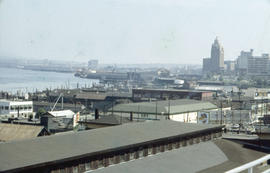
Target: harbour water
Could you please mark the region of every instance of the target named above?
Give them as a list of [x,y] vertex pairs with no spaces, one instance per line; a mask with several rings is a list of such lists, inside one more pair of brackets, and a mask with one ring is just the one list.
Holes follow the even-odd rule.
[[22,93],[40,91],[45,89],[68,88],[73,89],[71,88],[76,88],[77,86],[82,87],[91,87],[92,85],[93,84],[98,83],[98,80],[86,79],[75,77],[73,73],[59,73],[55,72],[35,71],[27,70],[11,68],[2,68],[1,66],[0,71],[0,91],[7,91],[13,93],[18,93],[16,92]]

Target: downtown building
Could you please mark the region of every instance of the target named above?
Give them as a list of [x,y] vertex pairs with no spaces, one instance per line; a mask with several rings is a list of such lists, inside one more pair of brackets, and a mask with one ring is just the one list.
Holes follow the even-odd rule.
[[224,50],[220,43],[219,42],[217,37],[212,45],[211,52],[211,57],[209,58],[204,58],[203,61],[203,73],[222,73],[224,70]]
[[270,59],[269,54],[263,54],[260,56],[256,56],[248,58],[248,63],[247,74],[251,76],[262,76],[269,75],[270,73]]
[[253,54],[253,50],[252,48],[249,52],[243,51],[241,51],[241,53],[237,60],[237,71],[241,74],[246,74],[250,76],[263,76],[270,75],[270,59],[269,54],[263,54],[260,56],[254,56]]

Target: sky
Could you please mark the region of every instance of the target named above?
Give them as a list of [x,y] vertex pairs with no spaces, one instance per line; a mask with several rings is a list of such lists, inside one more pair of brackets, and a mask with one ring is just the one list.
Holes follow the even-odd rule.
[[129,64],[161,63],[182,64],[202,64],[202,59],[210,56],[211,45],[217,35],[224,48],[225,54],[225,60],[232,60],[237,58],[241,50],[255,49],[255,54],[270,53],[270,0],[0,0],[0,57],[11,57],[33,59],[45,59],[87,61],[91,59],[98,59],[100,63]]

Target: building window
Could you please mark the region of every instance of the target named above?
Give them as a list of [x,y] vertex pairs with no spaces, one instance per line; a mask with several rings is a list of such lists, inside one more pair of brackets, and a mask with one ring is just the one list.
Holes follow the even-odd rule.
[[144,118],[148,118],[148,114],[141,114],[141,117]]

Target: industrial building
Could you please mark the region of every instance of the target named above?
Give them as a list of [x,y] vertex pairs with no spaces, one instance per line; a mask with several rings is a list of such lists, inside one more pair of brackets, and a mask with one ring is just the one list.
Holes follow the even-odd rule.
[[[160,121],[156,122],[135,123],[86,131],[38,138],[21,141],[0,144],[0,172],[53,172],[84,172],[88,170],[94,170],[130,161],[146,157],[150,155],[154,156],[159,153],[162,155],[164,151],[173,152],[178,153],[178,149],[186,146],[190,146],[222,136],[221,135],[223,126],[190,124],[170,121]],[[212,159],[210,164],[202,168],[211,167],[226,160],[222,159],[215,163]],[[191,163],[193,159],[190,155],[194,149],[187,149],[186,154]],[[201,147],[196,150],[204,150]],[[208,156],[204,152],[204,156]]]
[[50,133],[54,133],[66,131],[71,130],[73,129],[76,123],[75,123],[77,114],[70,110],[63,110],[61,111],[52,111],[48,112],[43,115],[42,116],[40,120],[40,124],[44,126]]
[[135,103],[121,104],[117,105],[110,109],[113,113],[117,113],[124,117],[132,117],[129,119],[140,120],[164,120],[168,119],[176,121],[192,123],[200,123],[201,118],[207,120],[211,117],[199,117],[202,115],[207,116],[206,112],[218,111],[218,107],[210,102],[194,100],[190,99],[180,99],[178,100],[171,100],[161,101],[145,102]]
[[212,97],[213,93],[209,91],[190,90],[186,90],[168,89],[132,89],[132,100],[135,101],[149,100],[154,99],[161,100],[172,99],[170,100],[177,99],[188,99],[205,100],[209,99]]

